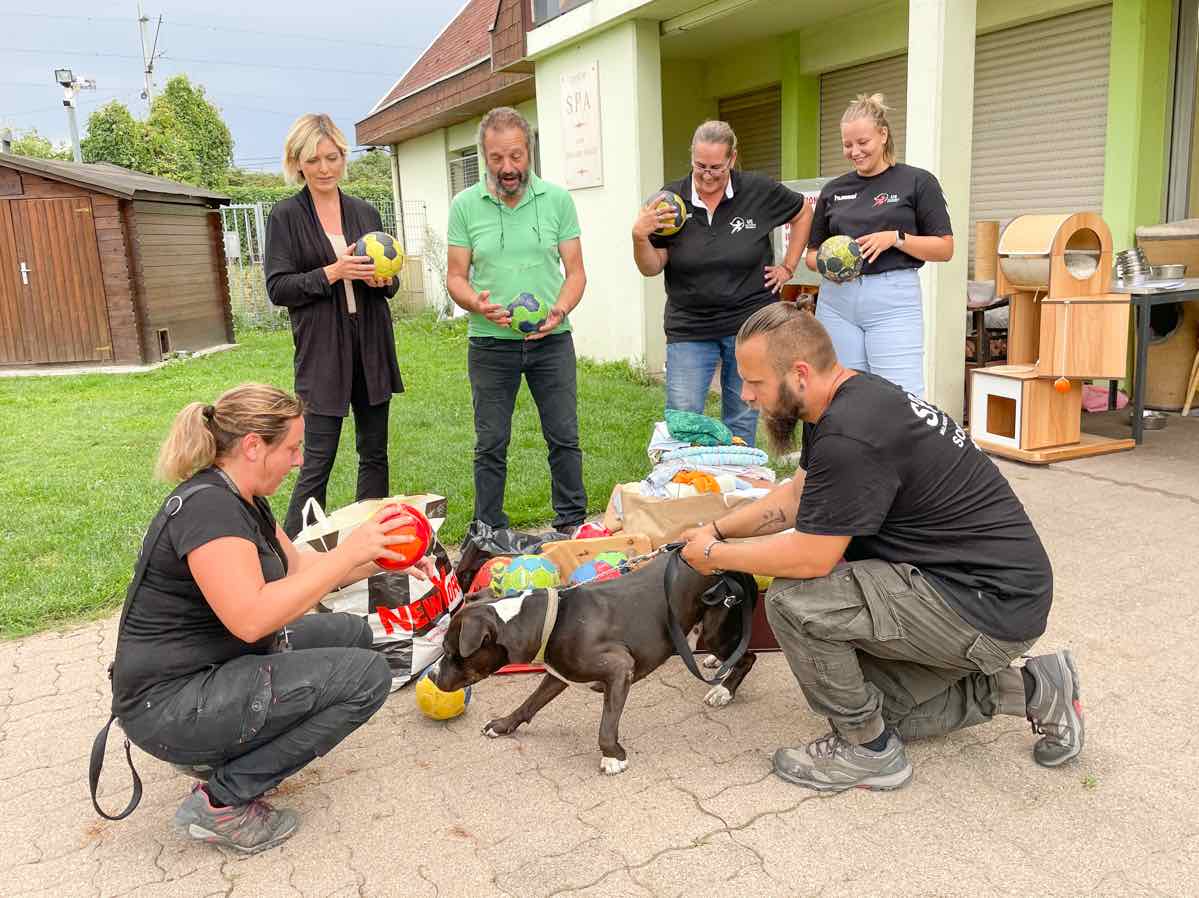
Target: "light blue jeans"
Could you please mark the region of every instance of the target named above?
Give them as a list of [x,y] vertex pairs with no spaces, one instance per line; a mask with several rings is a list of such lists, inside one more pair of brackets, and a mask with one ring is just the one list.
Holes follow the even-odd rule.
[[717,340],[673,342],[667,344],[666,391],[666,407],[677,410],[704,413],[707,395],[718,361],[721,366],[722,421],[735,435],[743,438],[750,447],[755,445],[758,414],[741,399],[742,380],[739,375],[735,355],[735,334]]
[[857,280],[840,284],[823,280],[820,286],[816,316],[829,333],[840,363],[846,367],[878,375],[923,399],[925,392],[923,377],[923,336],[922,298],[918,274],[915,270],[906,269],[864,276]]

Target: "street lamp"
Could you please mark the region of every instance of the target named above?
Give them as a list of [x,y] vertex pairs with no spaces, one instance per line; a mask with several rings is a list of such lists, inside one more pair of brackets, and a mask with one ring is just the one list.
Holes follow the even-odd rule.
[[76,96],[80,90],[94,90],[96,86],[95,79],[87,78],[77,80],[70,68],[60,68],[53,71],[55,79],[64,89],[63,105],[67,110],[68,120],[71,136],[74,160],[78,162],[82,162],[81,150],[76,119]]

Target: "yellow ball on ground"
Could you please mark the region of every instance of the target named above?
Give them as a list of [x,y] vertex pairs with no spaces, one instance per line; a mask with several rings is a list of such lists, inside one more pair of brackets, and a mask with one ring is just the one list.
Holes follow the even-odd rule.
[[449,720],[462,714],[470,701],[470,687],[452,692],[443,692],[434,685],[427,675],[421,677],[416,684],[415,689],[416,703],[421,712],[427,717],[434,720]]

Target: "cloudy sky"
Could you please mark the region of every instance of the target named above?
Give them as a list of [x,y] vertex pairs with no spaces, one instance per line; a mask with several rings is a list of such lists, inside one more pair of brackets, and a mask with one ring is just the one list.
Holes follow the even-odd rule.
[[[254,4],[241,0],[143,0],[145,13],[153,20],[163,16],[154,78],[160,88],[174,74],[183,73],[204,86],[233,133],[235,162],[247,168],[276,171],[283,137],[293,119],[302,112],[323,111],[332,115],[353,143],[353,125],[385,93],[460,8],[463,0],[393,0],[381,2],[293,0],[280,4]],[[89,112],[115,98],[126,104],[136,117],[145,117],[140,39],[137,23],[137,0],[60,0],[53,4],[25,6],[45,11],[9,12],[17,3],[0,0],[0,125],[23,131],[32,128],[58,143],[69,135],[61,88],[53,81],[53,69],[69,66],[76,75],[96,78],[98,90],[79,94],[79,123],[82,136]],[[277,16],[264,12],[270,5],[281,11]]]

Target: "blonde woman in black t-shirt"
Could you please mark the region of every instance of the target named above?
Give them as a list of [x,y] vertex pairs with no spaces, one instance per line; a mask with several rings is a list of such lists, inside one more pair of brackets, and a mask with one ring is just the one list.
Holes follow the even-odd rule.
[[[294,811],[272,809],[260,796],[342,741],[380,708],[390,691],[391,673],[384,655],[369,650],[373,639],[367,620],[347,614],[307,614],[328,591],[379,571],[374,558],[401,558],[385,547],[410,540],[386,536],[382,510],[328,553],[299,553],[274,518],[267,499],[302,460],[303,401],[275,387],[247,383],[224,393],[214,404],[192,402],[179,412],[159,456],[158,476],[177,484],[145,536],[120,626],[112,676],[114,713],[132,743],[202,779],[176,812],[174,825],[187,837],[253,853],[283,842],[300,822]],[[418,576],[430,575],[429,559],[422,559]]]
[[847,283],[821,282],[816,314],[832,338],[838,357],[846,367],[882,376],[919,397],[924,397],[923,362],[924,335],[921,292],[917,271],[924,263],[949,261],[955,248],[945,198],[937,179],[926,170],[896,162],[894,140],[882,94],[858,95],[843,115],[840,126],[844,156],[853,164],[853,170],[825,184],[817,201],[806,260],[810,269],[816,270],[816,253],[822,242],[832,235],[846,235],[857,241],[864,255],[863,276]]

